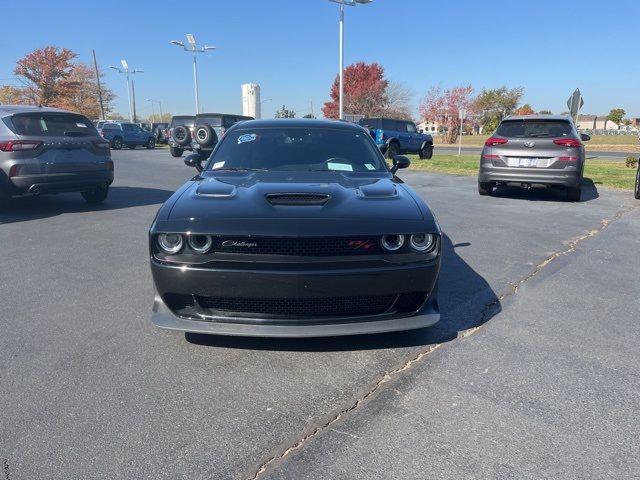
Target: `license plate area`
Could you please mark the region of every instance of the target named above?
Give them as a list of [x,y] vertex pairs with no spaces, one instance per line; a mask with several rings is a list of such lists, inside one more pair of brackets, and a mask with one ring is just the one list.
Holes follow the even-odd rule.
[[510,157],[506,160],[509,167],[535,168],[540,167],[547,167],[550,160],[546,158],[528,157]]

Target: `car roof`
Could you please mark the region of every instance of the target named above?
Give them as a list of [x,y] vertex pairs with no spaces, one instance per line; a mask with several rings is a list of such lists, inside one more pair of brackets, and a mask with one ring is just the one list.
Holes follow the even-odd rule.
[[0,114],[26,113],[27,112],[61,112],[66,113],[79,114],[76,112],[72,112],[67,110],[50,107],[46,107],[31,105],[0,105]]
[[540,114],[534,114],[532,115],[511,115],[507,116],[502,120],[556,120],[571,121],[571,117],[564,115]]
[[251,118],[244,115],[237,114],[233,113],[199,113],[195,116],[197,117],[208,116],[231,116],[242,117]]
[[229,129],[266,128],[282,127],[291,128],[299,127],[318,128],[328,128],[344,130],[349,130],[361,132],[363,128],[357,124],[341,120],[309,119],[304,119],[291,118],[287,119],[277,119],[249,120],[243,121],[235,124]]

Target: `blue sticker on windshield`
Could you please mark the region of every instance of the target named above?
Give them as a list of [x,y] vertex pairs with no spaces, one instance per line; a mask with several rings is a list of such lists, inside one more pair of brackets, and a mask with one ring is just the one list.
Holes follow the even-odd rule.
[[257,137],[257,135],[252,133],[253,134],[244,134],[238,137],[237,144],[241,144],[242,143],[255,141]]

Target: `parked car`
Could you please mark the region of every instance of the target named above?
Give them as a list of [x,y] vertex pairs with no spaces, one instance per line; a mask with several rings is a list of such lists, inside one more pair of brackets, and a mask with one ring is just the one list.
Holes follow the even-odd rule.
[[590,140],[590,135],[578,133],[570,117],[547,115],[507,116],[499,125],[496,131],[486,142],[481,154],[478,182],[479,195],[490,195],[495,187],[499,185],[517,186],[529,189],[533,187],[547,187],[566,189],[568,201],[580,201],[585,157],[585,150],[582,142]]
[[180,146],[186,147],[198,154],[204,159],[210,154],[217,139],[222,137],[226,130],[238,122],[248,120],[253,120],[253,117],[243,116],[234,114],[214,113],[202,113],[195,116],[194,127],[190,129],[185,125],[174,127],[173,134],[174,141]]
[[144,146],[148,149],[155,149],[155,136],[150,132],[141,128],[138,124],[125,122],[108,122],[103,124],[99,131],[102,137],[110,142],[111,146],[114,150],[118,150],[125,146],[134,150],[137,146]]
[[157,144],[167,144],[167,140],[164,134],[165,129],[170,125],[166,122],[154,122],[150,125],[150,129],[153,134]]
[[1,105],[0,110],[0,209],[7,209],[12,196],[27,194],[35,195],[64,192],[79,192],[88,203],[102,202],[107,196],[109,187],[114,178],[114,165],[110,155],[109,142],[101,137],[90,120],[79,114],[59,109],[29,106],[21,106]]
[[636,199],[640,199],[640,157],[638,160],[638,165],[636,175],[636,177],[634,195]]
[[404,120],[385,118],[362,118],[358,123],[369,130],[376,143],[387,158],[393,158],[395,155],[407,153],[417,153],[421,159],[431,159],[433,154],[433,139],[431,135],[418,131],[414,122]]
[[356,124],[324,120],[280,119],[239,122],[227,130],[203,168],[200,154],[189,155],[184,162],[199,169],[197,175],[180,188],[160,209],[150,229],[150,263],[156,290],[152,321],[161,328],[213,334],[263,336],[328,336],[383,332],[421,328],[435,324],[440,318],[437,295],[442,240],[437,221],[422,198],[394,175],[397,169],[409,166],[409,159],[401,155],[394,156],[391,170],[368,132]]
[[[185,150],[192,150],[191,143],[192,134],[194,124],[195,116],[180,115],[171,117],[168,129],[168,142],[170,149],[170,154],[174,157],[181,157]],[[178,138],[174,138],[174,128],[178,127]]]

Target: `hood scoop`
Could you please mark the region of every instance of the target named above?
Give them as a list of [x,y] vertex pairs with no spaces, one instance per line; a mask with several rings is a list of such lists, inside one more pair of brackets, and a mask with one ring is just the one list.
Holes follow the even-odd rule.
[[329,200],[330,196],[329,194],[319,193],[271,193],[265,195],[268,202],[273,205],[305,206],[324,205]]
[[198,196],[216,197],[221,198],[234,196],[236,192],[236,187],[233,185],[216,180],[216,179],[211,178],[203,181],[198,185],[196,192]]
[[384,198],[397,197],[398,193],[395,185],[388,182],[376,182],[372,184],[363,185],[358,188],[357,193],[360,197],[369,198]]

